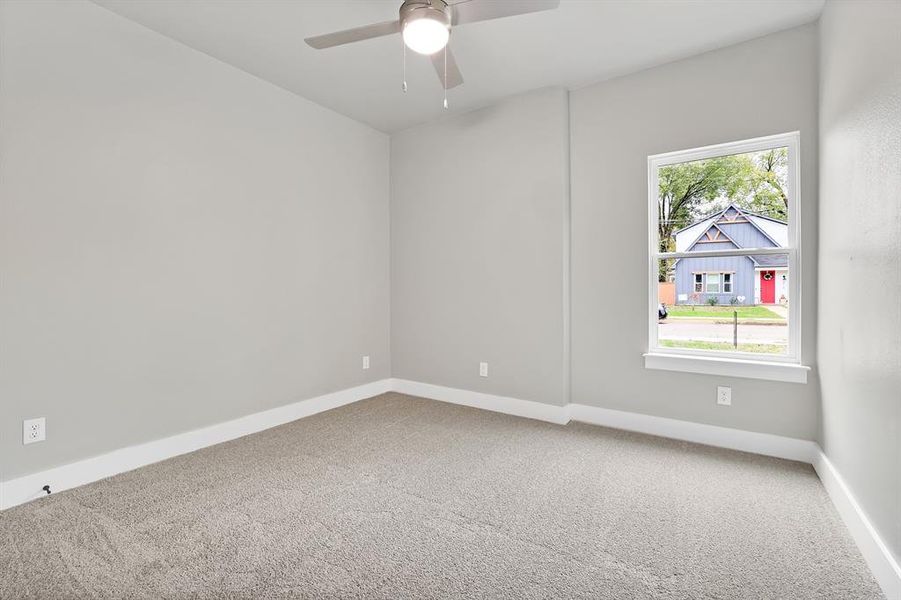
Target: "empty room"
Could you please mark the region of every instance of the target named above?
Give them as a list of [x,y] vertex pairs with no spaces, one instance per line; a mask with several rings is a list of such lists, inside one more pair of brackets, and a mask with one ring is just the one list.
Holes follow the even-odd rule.
[[0,599],[87,599],[476,598],[901,600],[901,0],[0,0]]

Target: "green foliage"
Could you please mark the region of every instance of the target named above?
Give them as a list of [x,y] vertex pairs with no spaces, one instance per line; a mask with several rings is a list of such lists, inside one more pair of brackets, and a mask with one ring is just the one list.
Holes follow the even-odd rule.
[[734,351],[755,353],[782,354],[786,353],[786,346],[777,344],[747,343],[739,343],[737,349],[732,343],[726,342],[715,342],[691,340],[675,340],[661,339],[659,343],[662,347],[725,351]]
[[659,187],[658,212],[661,246],[661,251],[670,251],[674,244],[672,232],[688,225],[698,217],[697,208],[703,201],[712,202],[724,195],[728,197],[737,195],[747,186],[746,182],[751,176],[750,163],[745,155],[735,155],[660,167],[658,174]]
[[756,154],[753,158],[755,165],[751,182],[744,204],[749,210],[778,219],[787,221],[788,215],[788,199],[786,191],[786,181],[788,162],[788,153],[786,148],[779,148]]
[[708,305],[712,306],[716,306],[718,303],[718,299],[716,295],[712,295],[708,297],[706,301]]
[[756,305],[749,306],[745,305],[733,306],[720,305],[716,306],[698,305],[682,305],[668,306],[668,318],[677,319],[681,317],[687,317],[710,318],[728,320],[733,317],[733,313],[737,311],[739,319],[761,319],[786,321],[783,317],[764,306]]
[[[766,151],[713,158],[660,167],[658,174],[659,189],[658,200],[658,212],[660,251],[669,252],[675,249],[674,232],[721,210],[732,203],[746,210],[781,220],[787,220],[788,202],[786,187],[788,156],[786,147]],[[666,281],[668,276],[667,268],[661,263],[659,281]]]

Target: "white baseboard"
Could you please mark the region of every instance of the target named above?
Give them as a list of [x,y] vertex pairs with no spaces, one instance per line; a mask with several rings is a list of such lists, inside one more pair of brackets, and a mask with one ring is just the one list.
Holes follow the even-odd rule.
[[553,405],[400,379],[392,379],[392,391],[497,412],[560,424],[565,424],[572,420],[608,427],[726,448],[803,462],[812,463],[818,450],[817,444],[811,441],[709,425],[636,413],[607,409],[579,404]]
[[572,420],[603,426],[696,443],[803,462],[811,463],[819,447],[815,442],[782,436],[748,431],[630,412],[614,410],[579,404],[569,404],[570,413]]
[[568,413],[565,406],[552,405],[531,401],[441,386],[402,379],[392,379],[392,391],[415,396],[497,412],[560,424],[566,424],[569,420]]
[[386,379],[301,401],[162,439],[120,449],[98,456],[27,475],[0,483],[0,510],[46,496],[41,487],[49,484],[53,493],[69,489],[199,449],[234,439],[390,391],[391,379]]
[[234,420],[105,454],[0,483],[0,510],[46,496],[41,488],[48,483],[54,492],[62,491],[169,458],[267,429],[298,419],[391,391],[564,425],[572,420],[603,426],[803,462],[812,464],[871,570],[889,599],[901,598],[901,569],[862,510],[842,478],[815,442],[791,438],[578,404],[560,406],[400,379],[385,379],[239,418]]
[[813,465],[838,512],[851,534],[875,578],[889,600],[901,599],[901,568],[860,506],[849,488],[840,474],[822,451],[818,448]]

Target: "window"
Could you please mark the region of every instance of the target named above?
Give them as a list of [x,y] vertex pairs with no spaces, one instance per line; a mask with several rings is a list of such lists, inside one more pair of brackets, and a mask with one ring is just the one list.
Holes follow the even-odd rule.
[[[724,272],[722,273],[694,273],[694,282],[693,291],[696,293],[703,292],[715,294],[723,293],[724,294],[729,294],[733,292],[732,281],[733,273]],[[722,284],[722,290],[720,290],[720,284]]]
[[[661,356],[678,356],[684,366],[686,359],[701,357],[742,364],[754,362],[800,367],[800,322],[799,289],[798,151],[800,135],[796,132],[649,157],[649,272],[650,296],[648,356],[658,365]],[[665,298],[676,298],[665,319],[658,319],[656,307]]]

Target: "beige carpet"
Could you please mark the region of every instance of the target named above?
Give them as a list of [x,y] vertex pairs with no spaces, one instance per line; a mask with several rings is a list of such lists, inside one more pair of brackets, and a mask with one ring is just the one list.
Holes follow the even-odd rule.
[[421,598],[425,597],[532,598],[712,598],[849,599],[881,597],[878,588],[810,466],[578,424],[559,426],[398,395],[389,394],[170,460],[0,513],[0,596],[4,598]]

